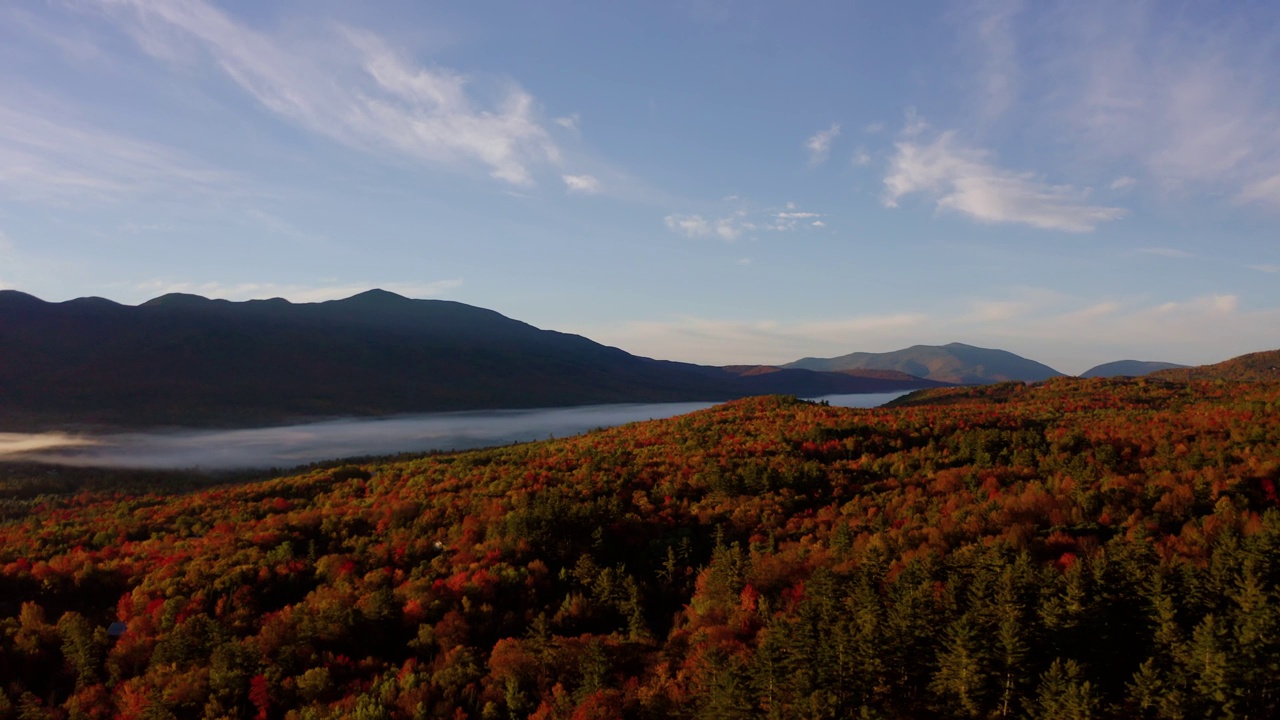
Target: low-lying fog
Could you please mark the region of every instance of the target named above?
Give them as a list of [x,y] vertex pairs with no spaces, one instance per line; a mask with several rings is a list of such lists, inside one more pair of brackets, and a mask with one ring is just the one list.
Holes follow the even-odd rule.
[[[348,419],[289,426],[230,430],[178,430],[91,435],[0,433],[0,460],[36,462],[97,467],[218,470],[252,468],[288,467],[343,457],[475,448],[574,435],[593,429],[644,420],[666,418],[709,407],[715,403],[662,403],[658,404],[621,404],[542,409],[437,413],[377,419]],[[906,393],[904,392],[829,396],[817,399],[845,407],[876,407]]]

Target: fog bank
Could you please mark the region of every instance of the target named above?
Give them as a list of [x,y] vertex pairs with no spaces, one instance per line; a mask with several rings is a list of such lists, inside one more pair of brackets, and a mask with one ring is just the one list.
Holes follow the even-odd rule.
[[[546,409],[436,413],[375,419],[348,419],[287,426],[230,430],[181,430],[91,435],[0,433],[0,460],[35,462],[91,467],[220,470],[262,468],[284,468],[344,457],[475,448],[574,435],[601,427],[675,416],[710,407],[715,403],[658,403],[601,405]],[[834,406],[874,407],[906,393],[839,395],[823,397]]]

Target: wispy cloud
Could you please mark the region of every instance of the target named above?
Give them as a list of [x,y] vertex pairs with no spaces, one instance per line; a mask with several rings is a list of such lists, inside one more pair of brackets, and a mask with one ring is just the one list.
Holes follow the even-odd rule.
[[723,201],[736,206],[733,210],[710,216],[699,214],[671,214],[664,217],[664,224],[670,231],[690,238],[717,237],[727,241],[735,241],[745,233],[757,231],[782,232],[792,232],[807,227],[826,227],[819,219],[823,214],[799,209],[795,202],[788,202],[781,208],[761,208],[737,196],[729,196]]
[[[1050,22],[1040,23],[1026,42],[1040,51],[1019,56],[1020,65],[1035,74],[1036,83],[1054,89],[1024,105],[1044,131],[1069,142],[1076,157],[1102,165],[1131,167],[1129,174],[1171,196],[1205,195],[1280,208],[1280,78],[1275,71],[1274,14],[1260,14],[1261,7],[1227,4],[1172,14],[1157,3],[1060,2]],[[1131,177],[1121,177],[1112,189],[1124,189],[1134,184]],[[1203,11],[1213,12],[1213,21],[1206,21]]]
[[839,124],[833,123],[828,129],[817,132],[806,140],[805,146],[809,154],[809,166],[814,167],[822,164],[828,159],[833,141],[840,135],[841,129]]
[[233,175],[208,168],[170,148],[136,140],[71,120],[55,121],[28,108],[20,109],[0,98],[0,190],[8,199],[59,203],[114,200],[126,196],[158,192],[226,190],[240,184]]
[[938,133],[930,140],[925,139],[926,129],[913,121],[911,128],[897,143],[884,181],[886,189],[884,201],[888,207],[897,207],[902,198],[915,192],[935,196],[938,209],[958,212],[981,222],[1023,224],[1039,228],[1076,232],[1092,231],[1099,223],[1116,220],[1125,215],[1124,209],[1088,204],[1088,189],[1046,183],[1030,173],[1008,170],[995,165],[987,151],[964,144],[954,130]]
[[692,238],[718,237],[726,241],[734,241],[742,234],[744,227],[738,217],[725,217],[713,219],[709,219],[697,214],[690,215],[669,215],[664,218],[664,222],[667,228],[673,232]]
[[595,177],[591,175],[563,175],[562,179],[570,192],[585,194],[598,194],[601,190],[601,185],[599,180]]
[[790,209],[773,213],[771,222],[766,226],[767,229],[777,231],[792,231],[798,229],[802,222],[812,226],[822,227],[826,225],[819,220],[823,215],[819,213],[795,210],[793,204],[789,204]]
[[561,127],[577,132],[580,128],[581,119],[579,114],[574,113],[570,115],[554,118],[554,122]]
[[976,48],[973,54],[977,59],[976,86],[974,95],[980,102],[980,113],[985,120],[992,120],[1006,113],[1014,104],[1019,88],[1021,69],[1018,53],[1018,36],[1014,22],[1022,8],[1022,0],[984,0],[964,6],[963,21],[968,30],[963,36]]
[[1280,273],[1280,265],[1268,264],[1260,264],[1256,265],[1250,265],[1249,268],[1256,270],[1269,273]]
[[1171,258],[1194,258],[1194,254],[1184,250],[1174,248],[1158,247],[1146,247],[1140,248],[1135,252],[1143,254],[1153,255]]
[[185,293],[199,295],[210,298],[238,301],[281,297],[294,302],[319,302],[347,298],[375,287],[412,298],[426,298],[437,297],[461,286],[463,281],[457,278],[426,283],[355,283],[310,285],[261,283],[179,282],[163,280],[153,280],[135,285],[135,291],[146,294],[147,298],[172,293]]
[[536,101],[530,94],[512,83],[488,88],[484,95],[495,99],[485,104],[476,100],[471,91],[475,81],[451,69],[418,63],[370,31],[338,26],[326,43],[301,43],[246,27],[215,7],[200,0],[161,3],[144,0],[107,0],[104,7],[149,53],[169,61],[188,53],[192,44],[202,49],[219,69],[270,112],[307,129],[358,149],[405,157],[429,164],[480,164],[495,178],[514,185],[532,185],[537,166],[559,163],[559,150],[538,118]]
[[1121,176],[1112,181],[1110,185],[1109,184],[1110,189],[1120,191],[1127,190],[1133,187],[1137,182],[1135,178],[1128,176]]

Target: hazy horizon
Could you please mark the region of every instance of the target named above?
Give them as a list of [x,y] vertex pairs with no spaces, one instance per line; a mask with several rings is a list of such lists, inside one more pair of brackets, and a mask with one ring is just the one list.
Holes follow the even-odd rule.
[[[702,364],[724,366],[757,364],[764,365],[781,365],[810,357],[836,357],[860,352],[881,353],[896,351],[916,345],[937,346],[944,346],[952,342],[983,347],[962,339],[954,339],[940,342],[923,340],[909,342],[905,345],[872,349],[859,347],[824,356],[809,354],[762,362],[755,362],[732,359],[719,362],[703,362]],[[1077,368],[1071,365],[1069,370],[1035,355],[1015,352],[1025,358],[1039,362],[1067,375],[1079,375],[1100,365],[1121,361],[1166,362],[1185,365],[1210,364],[1228,359],[1235,356],[1225,356],[1198,362],[1193,362],[1161,357],[1123,357],[1101,358]],[[689,358],[671,357],[656,357],[655,359],[683,362],[700,362]],[[1274,349],[1274,346],[1263,345],[1245,352],[1253,352]],[[280,299],[273,297],[264,297],[232,301],[243,302],[250,300],[261,300]],[[146,300],[135,303],[127,303],[105,298],[122,305],[142,305]],[[988,348],[1014,352],[1007,346],[991,346]],[[636,355],[646,356],[644,354],[622,346],[621,349]],[[294,303],[328,302],[328,300],[309,300],[307,301],[289,301]],[[38,298],[47,302],[66,302],[69,300],[49,300],[45,298]],[[559,328],[550,327],[541,329],[567,332]],[[604,343],[596,337],[585,336],[594,341]],[[71,300],[101,296],[82,296]],[[521,317],[515,317],[511,319],[524,321]],[[26,292],[15,288],[7,288],[21,292]],[[1280,339],[1276,339],[1276,345],[1280,345]],[[349,296],[334,299],[335,300],[345,299]],[[376,291],[382,288],[369,288]]]

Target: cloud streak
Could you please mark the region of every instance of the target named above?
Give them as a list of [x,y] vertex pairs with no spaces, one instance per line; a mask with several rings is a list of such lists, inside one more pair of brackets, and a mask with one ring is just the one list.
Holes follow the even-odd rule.
[[495,99],[484,104],[472,98],[473,79],[449,69],[418,64],[369,31],[338,26],[328,42],[309,46],[247,28],[210,4],[196,0],[178,3],[137,0],[103,0],[104,8],[133,36],[144,51],[168,61],[179,59],[193,46],[200,48],[215,66],[266,109],[289,122],[357,149],[410,158],[426,164],[481,165],[496,179],[515,186],[532,186],[537,167],[560,163],[560,152],[538,117],[535,98],[514,83],[488,89]]
[[563,175],[562,179],[569,191],[574,193],[585,194],[596,194],[601,192],[601,185],[599,180],[595,177],[591,175]]
[[1077,232],[1091,232],[1098,224],[1117,220],[1125,215],[1124,209],[1087,203],[1088,191],[1069,186],[1045,183],[1030,173],[1008,170],[995,165],[987,151],[964,144],[954,130],[938,133],[930,140],[925,139],[924,125],[916,124],[897,144],[884,179],[886,207],[897,207],[904,197],[918,192],[935,198],[938,210],[957,212],[980,222],[1021,224],[1043,229]]
[[240,183],[234,175],[210,169],[168,147],[140,141],[71,121],[56,122],[0,99],[0,192],[11,199],[60,204],[89,201],[108,202],[128,196],[187,190],[206,192],[211,190],[226,191]]
[[809,166],[815,167],[824,163],[829,157],[832,144],[836,137],[840,135],[841,129],[840,125],[833,123],[828,129],[817,132],[805,141],[805,146],[809,154]]

